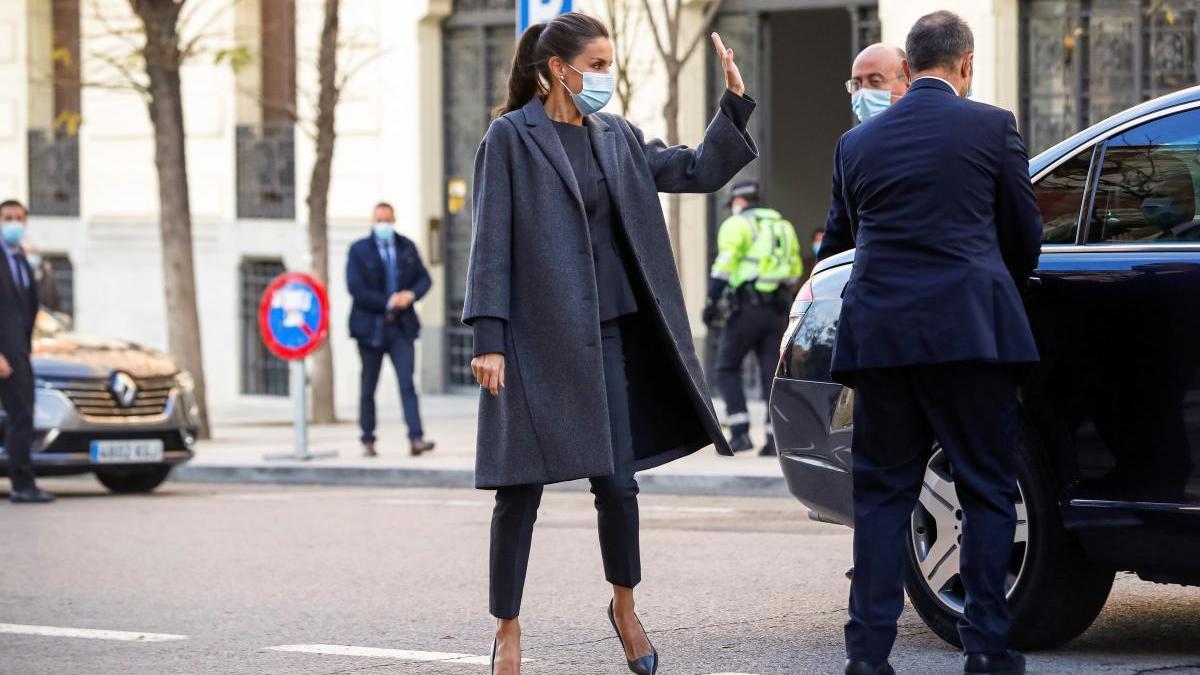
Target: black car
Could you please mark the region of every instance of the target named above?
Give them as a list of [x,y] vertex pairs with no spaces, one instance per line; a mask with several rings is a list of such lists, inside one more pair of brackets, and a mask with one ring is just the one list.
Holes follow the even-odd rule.
[[[1025,291],[1025,301],[1042,360],[1021,386],[1022,442],[1020,453],[1018,523],[1008,582],[1013,616],[1012,643],[1020,649],[1058,646],[1084,632],[1104,606],[1117,571],[1131,571],[1152,582],[1200,585],[1200,118],[1200,86],[1140,104],[1070,138],[1030,160],[1030,171],[1045,225],[1041,260]],[[791,491],[817,520],[852,525],[851,454],[853,392],[830,380],[830,367],[843,291],[854,262],[853,250],[821,262],[797,297],[783,342],[770,404],[781,466]],[[964,603],[955,533],[961,513],[944,453],[934,447],[909,532],[907,590],[915,610],[941,638],[959,645],[956,624]]]

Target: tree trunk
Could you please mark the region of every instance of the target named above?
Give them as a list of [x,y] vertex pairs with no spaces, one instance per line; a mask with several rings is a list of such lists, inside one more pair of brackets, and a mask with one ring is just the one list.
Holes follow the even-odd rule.
[[[340,0],[325,0],[325,13],[318,58],[319,96],[316,123],[316,156],[311,175],[307,200],[308,212],[308,233],[312,272],[323,283],[327,283],[329,272],[328,249],[328,199],[336,135],[335,126],[335,111],[339,94],[336,64]],[[312,414],[314,424],[336,423],[335,387],[333,357],[328,341],[314,355],[312,374]]]
[[[679,73],[681,69],[681,64],[667,64],[667,94],[663,112],[666,129],[666,141],[669,147],[680,144],[679,123]],[[668,233],[673,250],[677,269],[681,269],[682,256],[681,251],[681,202],[680,195],[672,193],[668,198]]]
[[160,225],[166,306],[167,310],[169,351],[182,369],[189,371],[195,381],[195,394],[200,413],[198,436],[207,439],[209,430],[205,379],[197,305],[192,238],[180,72],[181,57],[178,30],[178,16],[183,3],[172,0],[131,0],[131,6],[144,24],[146,42],[143,52],[149,84],[149,116],[154,127],[155,155],[160,201]]

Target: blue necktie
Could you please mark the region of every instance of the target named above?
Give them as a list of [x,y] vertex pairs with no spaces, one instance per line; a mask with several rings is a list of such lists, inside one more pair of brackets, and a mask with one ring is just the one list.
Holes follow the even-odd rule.
[[398,291],[398,272],[396,265],[394,248],[391,242],[383,244],[385,255],[387,292],[389,296]]

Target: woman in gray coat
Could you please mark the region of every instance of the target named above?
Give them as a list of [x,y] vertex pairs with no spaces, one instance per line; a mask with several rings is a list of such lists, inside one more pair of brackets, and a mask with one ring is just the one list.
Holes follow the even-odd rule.
[[753,109],[730,51],[715,33],[712,41],[722,62],[728,89],[702,143],[694,149],[644,140],[642,132],[617,115],[599,113],[613,91],[612,47],[605,25],[585,14],[570,13],[530,28],[520,38],[510,73],[508,97],[479,148],[475,166],[473,205],[474,229],[463,321],[475,330],[474,374],[481,386],[476,477],[477,487],[497,490],[491,535],[491,613],[498,618],[492,665],[496,673],[520,673],[519,611],[534,524],[544,484],[589,477],[594,493],[605,573],[614,590],[609,616],[633,673],[654,673],[659,658],[634,612],[633,589],[640,577],[636,471],[658,466],[714,443],[721,454],[731,454],[717,422],[695,350],[658,192],[715,192],[758,154],[745,126]]

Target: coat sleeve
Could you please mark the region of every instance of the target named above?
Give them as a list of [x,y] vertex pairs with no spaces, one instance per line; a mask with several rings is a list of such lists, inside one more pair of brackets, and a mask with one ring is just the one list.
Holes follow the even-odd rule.
[[370,287],[362,273],[362,266],[357,259],[360,255],[358,246],[353,246],[347,258],[346,276],[348,290],[355,304],[372,312],[381,313],[387,310],[388,299],[386,293]]
[[416,272],[415,279],[412,285],[408,290],[414,293],[415,300],[419,300],[431,290],[432,282],[431,277],[421,258],[420,253],[414,244],[409,244],[413,246],[413,255],[416,265]]
[[831,202],[824,234],[817,257],[818,261],[854,248],[854,220],[856,216],[855,207],[847,202],[847,194],[844,188],[842,170],[843,137],[836,146],[832,179]]
[[467,271],[466,289],[462,321],[470,326],[477,317],[487,316],[508,321],[512,265],[512,184],[510,150],[516,140],[516,131],[511,121],[502,117],[493,122],[479,148],[475,159],[472,198],[473,237]]
[[726,91],[721,102],[721,108],[708,126],[703,140],[694,150],[684,145],[668,147],[661,139],[646,141],[641,130],[630,125],[655,180],[657,191],[669,193],[707,193],[716,192],[733,178],[739,170],[758,157],[758,148],[744,125],[757,104],[749,96],[743,97]]
[[1024,287],[1026,281],[1037,265],[1043,233],[1043,222],[1034,194],[1028,168],[1027,151],[1017,129],[1014,116],[1006,111],[1000,172],[997,179],[996,196],[997,204],[996,211],[998,239],[1004,261],[1019,288]]

